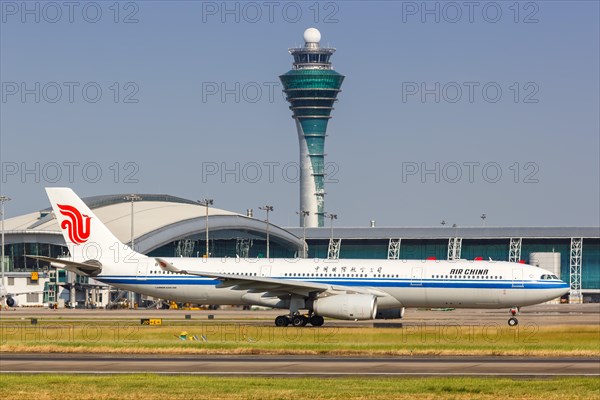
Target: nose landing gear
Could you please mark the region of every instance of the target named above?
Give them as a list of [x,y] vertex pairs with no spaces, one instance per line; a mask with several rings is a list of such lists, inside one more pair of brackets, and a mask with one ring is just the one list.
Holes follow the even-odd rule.
[[510,314],[512,315],[508,320],[508,325],[512,327],[518,325],[518,319],[514,316],[518,315],[519,311],[520,311],[518,307],[513,307],[512,309],[511,307]]

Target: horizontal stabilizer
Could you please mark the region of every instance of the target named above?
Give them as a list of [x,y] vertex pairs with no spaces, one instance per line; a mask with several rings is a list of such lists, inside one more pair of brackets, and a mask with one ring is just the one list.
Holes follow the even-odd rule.
[[49,262],[53,267],[65,269],[75,273],[87,275],[92,276],[96,276],[100,274],[102,270],[102,264],[96,260],[92,260],[81,263],[68,260],[49,257],[41,256],[26,255],[26,257],[42,261]]

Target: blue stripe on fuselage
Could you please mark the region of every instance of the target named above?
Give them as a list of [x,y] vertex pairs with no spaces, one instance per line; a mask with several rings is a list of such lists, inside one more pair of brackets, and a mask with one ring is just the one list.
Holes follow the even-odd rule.
[[[570,288],[567,283],[560,281],[535,281],[489,280],[482,281],[464,280],[457,280],[423,279],[416,281],[408,279],[390,279],[384,280],[376,278],[336,279],[332,280],[318,279],[309,279],[303,280],[280,277],[271,277],[291,282],[309,282],[345,286],[378,287],[434,288],[491,289],[553,289]],[[150,276],[146,277],[128,276],[107,276],[94,278],[107,284],[150,285],[154,286],[169,285],[207,285],[214,286],[220,283],[218,279],[199,277],[201,276],[169,277],[160,277]]]

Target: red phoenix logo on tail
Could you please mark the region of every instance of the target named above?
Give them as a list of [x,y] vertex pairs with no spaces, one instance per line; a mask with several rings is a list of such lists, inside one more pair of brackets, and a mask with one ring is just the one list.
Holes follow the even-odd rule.
[[65,205],[57,204],[61,214],[67,217],[68,219],[63,220],[60,227],[67,230],[71,242],[78,244],[86,243],[90,235],[90,223],[91,217],[81,214],[81,212],[74,207],[69,205]]

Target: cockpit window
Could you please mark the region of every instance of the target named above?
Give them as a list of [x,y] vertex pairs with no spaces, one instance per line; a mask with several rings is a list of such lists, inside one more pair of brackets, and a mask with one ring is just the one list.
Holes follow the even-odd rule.
[[552,279],[556,280],[560,279],[555,275],[545,274],[541,276],[541,280],[552,280]]

